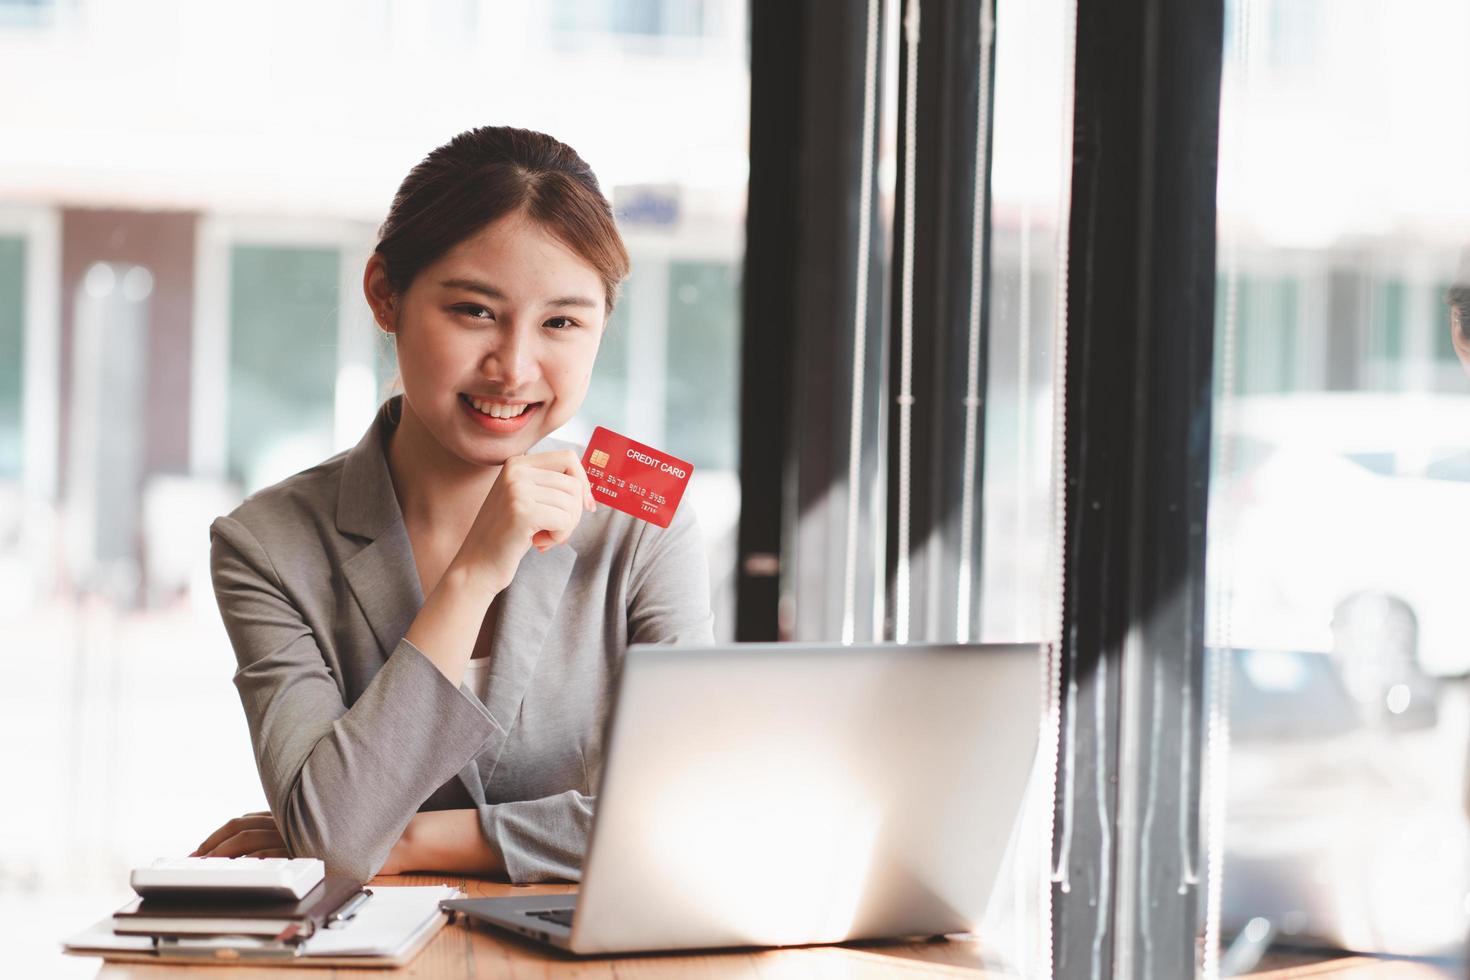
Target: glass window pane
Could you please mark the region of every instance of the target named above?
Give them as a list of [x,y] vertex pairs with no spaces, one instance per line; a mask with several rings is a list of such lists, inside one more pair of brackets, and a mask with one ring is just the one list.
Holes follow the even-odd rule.
[[730,264],[713,262],[672,262],[669,271],[669,286],[667,411],[668,449],[699,467],[733,471],[737,464],[737,427],[740,354],[738,270]]
[[625,295],[620,300],[604,329],[591,383],[578,417],[588,420],[589,435],[592,427],[599,425],[621,432],[627,427],[629,391],[628,386],[628,354],[630,347],[630,332],[636,311],[630,296]]
[[24,238],[0,236],[0,479],[18,479],[21,475],[23,457],[22,434],[22,386],[24,361],[26,250]]
[[1470,9],[1457,0],[1429,0],[1403,5],[1352,3],[1347,18],[1317,0],[1229,0],[1221,127],[1217,371],[1207,584],[1212,662],[1209,847],[1223,872],[1205,933],[1207,962],[1224,976],[1328,955],[1328,949],[1462,958],[1470,919],[1470,833],[1465,792],[1470,703],[1464,584],[1470,553],[1470,389],[1444,297],[1466,273],[1469,129],[1445,124],[1470,112],[1458,41],[1470,28]]
[[1060,549],[1053,500],[1053,380],[1064,309],[1066,235],[1071,156],[1071,66],[1068,60],[1071,5],[1057,0],[997,5],[992,151],[988,377],[984,391],[984,479],[981,530],[982,567],[974,582],[979,614],[979,633],[965,638],[989,642],[1033,641],[1054,635]]
[[56,0],[0,0],[0,28],[42,28],[50,26],[56,19]]
[[270,485],[331,455],[337,368],[338,251],[332,249],[237,245],[230,252],[230,357],[228,415],[229,435],[228,473],[249,492]]

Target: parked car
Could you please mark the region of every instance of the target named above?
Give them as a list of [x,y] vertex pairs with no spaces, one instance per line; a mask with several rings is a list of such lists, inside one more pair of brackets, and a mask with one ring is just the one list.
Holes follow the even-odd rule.
[[1224,414],[1223,470],[1216,477],[1210,518],[1209,581],[1225,612],[1215,644],[1327,651],[1334,649],[1333,622],[1344,602],[1359,594],[1397,597],[1411,610],[1418,638],[1413,657],[1426,674],[1438,676],[1470,674],[1470,485],[1470,395],[1410,396],[1353,392],[1240,397]]
[[1216,648],[1229,658],[1230,739],[1221,925],[1239,943],[1323,944],[1362,951],[1441,956],[1462,952],[1470,922],[1470,824],[1466,818],[1464,773],[1470,738],[1470,601],[1470,396],[1411,396],[1354,392],[1242,397],[1219,414],[1223,452],[1213,486],[1208,563]]

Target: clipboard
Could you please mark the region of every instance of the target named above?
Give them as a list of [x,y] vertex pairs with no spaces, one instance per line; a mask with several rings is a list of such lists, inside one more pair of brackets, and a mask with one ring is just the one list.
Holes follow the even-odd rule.
[[463,894],[450,886],[401,886],[374,889],[373,898],[365,903],[347,927],[320,930],[296,946],[284,948],[273,944],[247,941],[247,937],[224,937],[160,949],[150,937],[113,934],[109,917],[63,942],[63,951],[69,955],[98,956],[109,962],[120,962],[187,965],[393,968],[409,964],[450,919],[439,903]]

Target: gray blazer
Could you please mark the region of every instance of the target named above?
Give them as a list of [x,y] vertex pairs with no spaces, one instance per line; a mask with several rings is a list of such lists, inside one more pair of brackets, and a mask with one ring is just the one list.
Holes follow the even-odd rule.
[[[239,665],[234,679],[242,701],[265,794],[292,855],[322,857],[330,871],[366,880],[378,871],[415,811],[477,807],[483,834],[502,852],[512,882],[579,878],[601,769],[601,736],[618,664],[629,642],[705,644],[713,642],[707,568],[691,506],[681,507],[669,529],[660,529],[604,506],[583,518],[567,545],[526,553],[510,586],[497,598],[487,704],[465,686],[455,687],[404,635],[425,600],[385,457],[386,438],[397,424],[399,402],[386,402],[358,446],[252,496],[211,526],[212,574],[218,605]],[[576,447],[546,439],[532,451]]]

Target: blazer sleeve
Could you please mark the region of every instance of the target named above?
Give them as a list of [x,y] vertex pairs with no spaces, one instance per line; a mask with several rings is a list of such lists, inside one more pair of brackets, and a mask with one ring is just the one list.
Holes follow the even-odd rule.
[[355,703],[347,707],[306,619],[292,602],[265,549],[243,523],[225,516],[211,526],[211,572],[218,605],[238,663],[235,681],[246,716],[262,785],[278,826],[292,855],[323,858],[329,872],[366,881],[377,872],[421,803],[472,759],[498,728],[484,708],[454,685],[412,644],[402,639]]
[[[644,524],[635,550],[627,613],[629,643],[655,644],[708,645],[714,643],[708,566],[693,509],[685,507],[666,530]],[[526,883],[553,880],[580,880],[582,863],[590,836],[595,797],[573,790],[545,798],[480,806],[480,822],[487,839],[499,849],[511,882]]]
[[708,565],[697,521],[692,508],[687,507],[677,513],[669,528],[661,529],[648,525],[643,526],[635,554],[628,607],[628,635],[630,644],[673,644],[689,646],[706,646],[714,643]]

